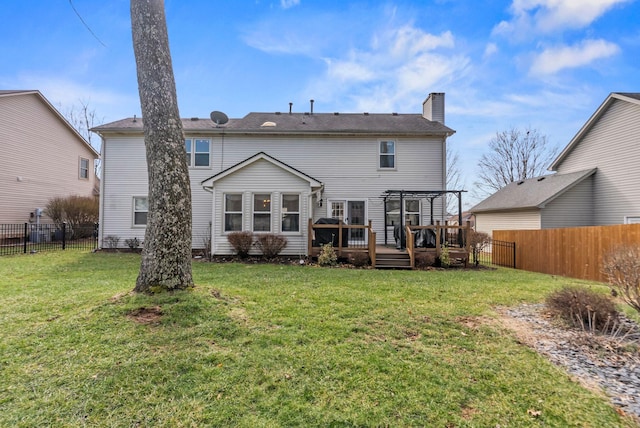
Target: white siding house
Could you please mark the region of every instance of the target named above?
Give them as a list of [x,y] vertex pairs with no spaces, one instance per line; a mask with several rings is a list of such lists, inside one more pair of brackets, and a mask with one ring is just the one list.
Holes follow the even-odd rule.
[[3,90],[0,93],[0,223],[5,224],[9,223],[14,224],[34,221],[31,215],[38,208],[44,208],[51,198],[77,195],[82,196],[95,196],[97,181],[94,171],[94,163],[99,155],[90,145],[46,99],[38,90],[21,91]]
[[491,234],[493,230],[534,229],[605,225],[640,222],[640,121],[640,93],[611,93],[548,168],[555,174],[510,184],[470,209],[476,216],[477,229]]
[[[287,237],[288,244],[282,254],[297,255],[307,254],[308,221],[325,217],[338,218],[349,224],[367,224],[371,221],[379,243],[384,242],[384,192],[390,189],[445,190],[446,139],[455,132],[444,125],[444,94],[432,94],[424,101],[422,114],[252,113],[240,119],[232,119],[222,125],[207,119],[182,119],[191,180],[193,207],[193,248],[204,248],[203,241],[210,237],[213,254],[232,254],[226,235],[239,230],[257,233],[277,233]],[[148,187],[142,119],[130,118],[93,128],[103,139],[101,206],[101,243],[109,235],[118,236],[121,242],[128,238],[144,238],[145,208],[144,203]],[[425,198],[414,203],[420,210],[414,213],[422,225],[430,222],[430,203]],[[437,220],[445,220],[444,206],[439,198],[434,205]]]

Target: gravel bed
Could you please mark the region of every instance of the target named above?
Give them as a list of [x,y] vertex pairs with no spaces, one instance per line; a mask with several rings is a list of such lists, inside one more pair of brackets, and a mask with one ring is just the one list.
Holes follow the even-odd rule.
[[562,367],[587,387],[597,387],[603,391],[621,414],[628,414],[640,418],[640,329],[638,324],[625,317],[621,317],[621,328],[613,335],[595,334],[578,329],[568,329],[559,325],[548,313],[543,304],[538,304],[500,310],[510,328],[515,329],[520,340],[528,345],[557,365]]

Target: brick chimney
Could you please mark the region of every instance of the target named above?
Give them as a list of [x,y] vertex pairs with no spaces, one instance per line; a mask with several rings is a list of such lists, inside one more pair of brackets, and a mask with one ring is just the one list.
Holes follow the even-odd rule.
[[445,93],[430,93],[426,100],[423,103],[423,117],[431,121],[435,121],[439,122],[444,125],[445,123]]

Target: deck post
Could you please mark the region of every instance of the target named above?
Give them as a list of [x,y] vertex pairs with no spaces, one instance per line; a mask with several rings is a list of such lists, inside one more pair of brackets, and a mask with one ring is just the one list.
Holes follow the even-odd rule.
[[470,239],[471,227],[471,223],[468,219],[466,222],[465,239],[465,247],[467,251],[468,254],[470,254],[471,248]]
[[308,228],[307,233],[308,239],[308,245],[307,254],[310,258],[313,254],[313,246],[312,248],[313,232],[314,232],[313,227],[312,218],[308,218]]
[[338,257],[341,257],[342,255],[342,244],[343,246],[342,237],[343,221],[339,221],[338,224]]
[[436,257],[440,257],[441,251],[441,231],[440,220],[436,220]]

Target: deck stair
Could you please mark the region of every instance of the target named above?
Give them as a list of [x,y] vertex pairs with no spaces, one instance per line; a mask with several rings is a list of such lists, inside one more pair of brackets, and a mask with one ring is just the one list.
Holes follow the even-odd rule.
[[376,257],[376,261],[375,266],[378,269],[412,269],[410,258],[409,254],[406,252],[396,251],[394,252],[388,252],[378,253]]

